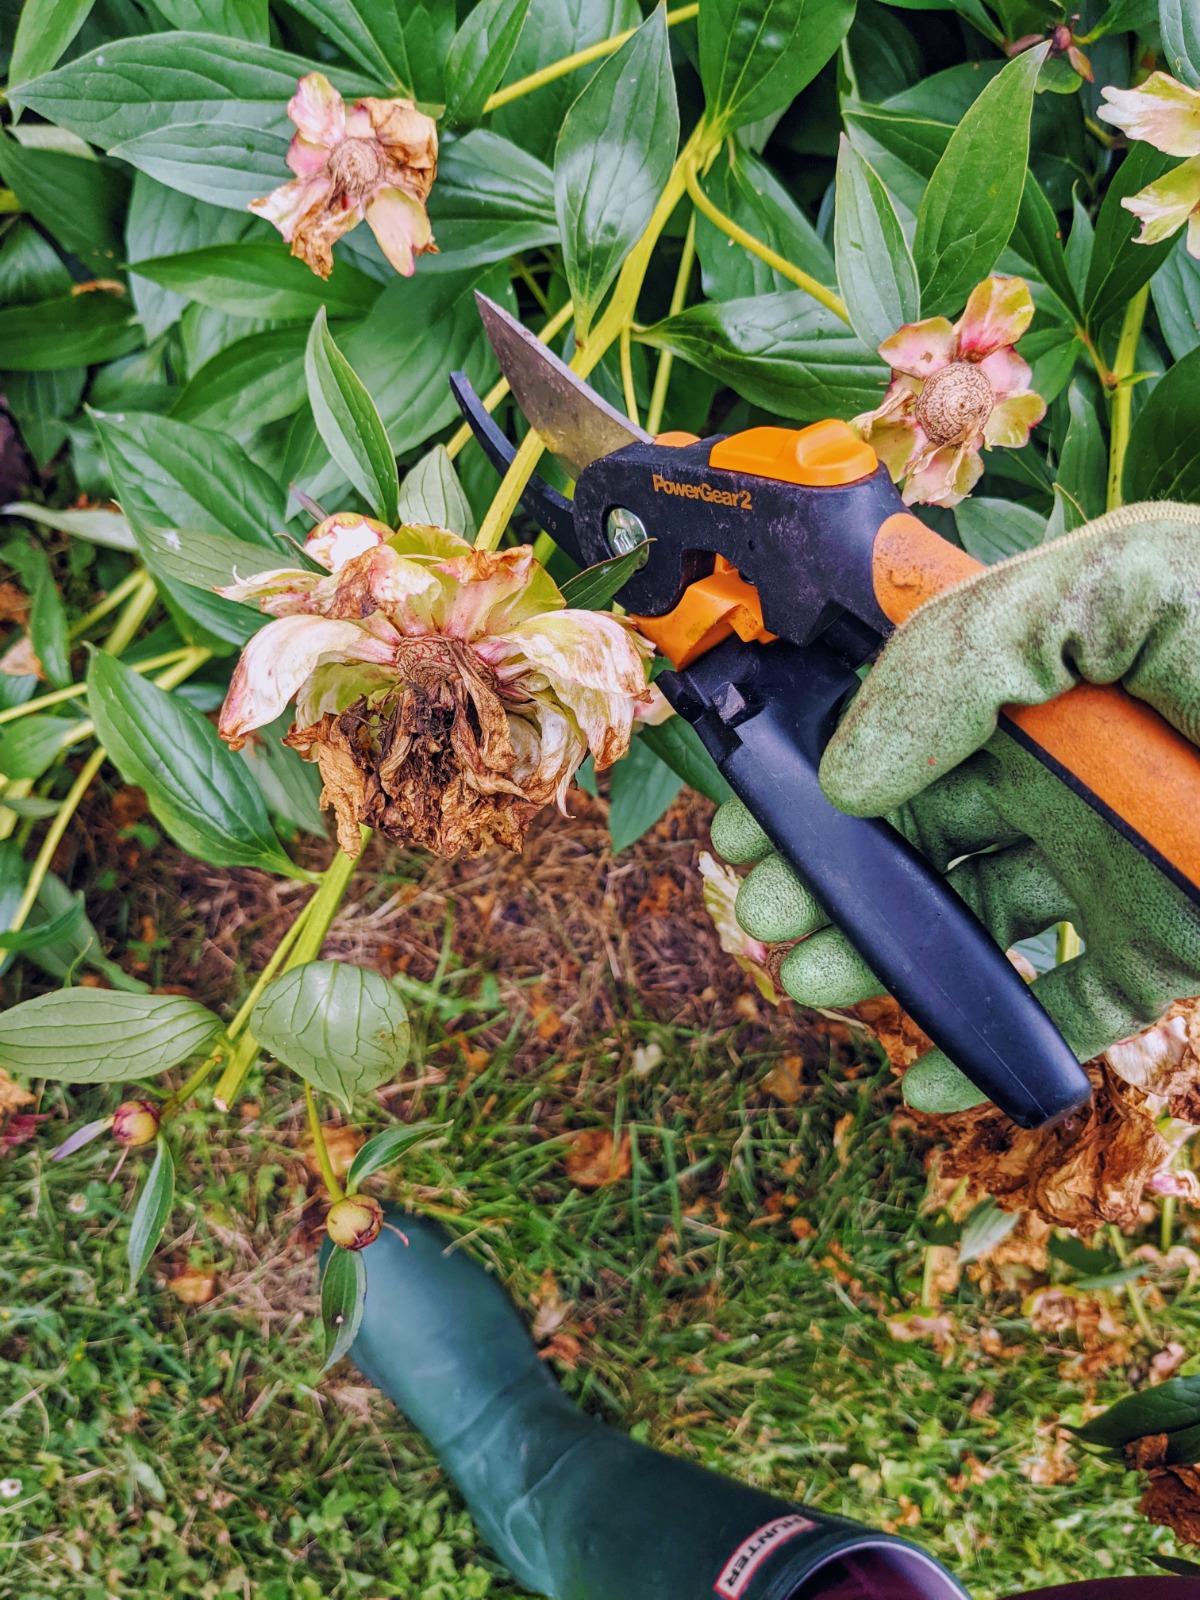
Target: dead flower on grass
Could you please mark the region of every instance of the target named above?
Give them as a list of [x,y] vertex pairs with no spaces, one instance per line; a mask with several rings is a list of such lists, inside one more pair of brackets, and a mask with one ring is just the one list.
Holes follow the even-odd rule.
[[1171,1436],[1163,1433],[1136,1438],[1124,1447],[1125,1462],[1130,1469],[1148,1471],[1148,1479],[1139,1507],[1142,1514],[1151,1522],[1169,1527],[1184,1544],[1200,1546],[1200,1464],[1164,1465]]
[[611,1131],[607,1129],[580,1130],[572,1136],[564,1161],[565,1171],[573,1183],[580,1188],[596,1189],[628,1177],[632,1171],[631,1142],[628,1134],[623,1134],[618,1147],[615,1143]]
[[608,613],[566,608],[561,593],[527,545],[489,553],[438,527],[405,526],[395,532],[368,518],[341,512],[314,528],[304,549],[326,572],[287,569],[259,572],[219,591],[230,599],[255,602],[274,618],[244,649],[220,715],[219,732],[234,750],[295,699],[297,719],[285,741],[320,768],[326,804],[335,809],[339,843],[348,854],[358,854],[361,823],[402,844],[422,846],[441,856],[476,855],[493,843],[519,853],[533,815],[553,799],[564,813],[571,780],[589,750],[601,770],[627,753],[635,707],[647,699],[646,660],[653,648],[628,623]]

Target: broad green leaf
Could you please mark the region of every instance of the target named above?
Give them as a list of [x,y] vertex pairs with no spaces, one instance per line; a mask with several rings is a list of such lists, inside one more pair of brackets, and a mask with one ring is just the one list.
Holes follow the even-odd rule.
[[49,372],[9,373],[4,376],[5,398],[27,447],[42,471],[48,468],[68,436],[70,419],[77,410],[87,379],[87,368],[79,366],[55,369]]
[[926,314],[959,311],[973,287],[988,275],[1013,233],[1021,203],[1029,151],[1029,131],[1036,78],[1049,46],[1045,45],[1025,51],[1010,62],[982,92],[956,128],[934,172],[919,208],[913,250]]
[[380,295],[382,285],[349,264],[338,261],[329,280],[320,280],[305,263],[290,255],[282,241],[248,240],[238,243],[223,243],[132,263],[135,280],[142,277],[181,296],[235,316],[301,320],[308,324],[322,305],[331,317],[366,316]]
[[709,123],[722,135],[786,107],[824,66],[841,44],[854,17],[854,0],[701,0],[698,25],[700,66]]
[[197,31],[264,44],[269,42],[268,0],[155,0],[156,6],[177,30]]
[[1157,0],[1112,0],[1099,21],[1089,31],[1089,38],[1093,40],[1113,33],[1126,31],[1145,32],[1157,23],[1159,9]]
[[367,1288],[366,1268],[361,1253],[332,1247],[327,1258],[321,1281],[321,1310],[324,1333],[324,1367],[326,1370],[350,1351],[361,1323]]
[[155,1158],[138,1198],[131,1222],[127,1251],[131,1285],[136,1285],[159,1242],[170,1218],[174,1203],[175,1177],[174,1161],[166,1139],[161,1132],[157,1137]]
[[1163,1433],[1170,1435],[1200,1426],[1200,1376],[1169,1379],[1158,1385],[1127,1396],[1073,1432],[1086,1443],[1117,1449],[1141,1437]]
[[[106,956],[98,934],[85,915],[77,915],[67,932],[52,944],[40,944],[29,951],[29,959],[60,983],[73,981],[79,969],[84,966],[92,968],[102,976],[111,989],[133,994],[147,994],[149,987],[143,980],[132,977]],[[61,918],[66,912],[78,909],[79,900],[57,875],[50,871],[44,879],[35,902],[34,914],[41,922]]]
[[1047,535],[1047,518],[1030,507],[999,498],[968,497],[955,508],[954,515],[962,546],[976,559],[991,564],[1043,543]]
[[91,11],[94,0],[26,0],[19,12],[8,72],[8,86],[10,90],[53,68],[71,43]]
[[869,349],[877,347],[903,324],[916,321],[920,313],[920,295],[915,266],[896,213],[881,181],[843,135],[840,142],[837,171],[834,234],[838,284],[856,334]]
[[964,1222],[958,1253],[959,1263],[964,1265],[972,1261],[985,1258],[1012,1232],[1020,1218],[1020,1211],[1004,1211],[989,1197],[974,1208]]
[[45,552],[40,545],[32,548],[38,559],[31,598],[29,622],[31,641],[47,678],[53,687],[63,687],[74,681],[70,664],[70,649],[66,611]]
[[440,157],[437,180],[430,196],[428,207],[439,253],[422,258],[422,274],[473,270],[516,254],[558,242],[558,227],[554,206],[554,180],[550,169],[535,156],[491,130],[475,129],[447,146]]
[[1068,393],[1069,422],[1057,465],[1055,477],[1055,501],[1046,532],[1046,539],[1056,538],[1104,512],[1106,497],[1107,456],[1103,431],[1094,407],[1078,384],[1073,382]]
[[334,341],[322,307],[315,318],[307,342],[304,364],[308,395],[317,429],[335,462],[378,517],[390,527],[396,527],[398,512],[398,479],[396,461],[383,422],[368,391]]
[[651,541],[647,539],[631,551],[585,569],[570,579],[562,588],[562,596],[568,608],[594,610],[606,608],[631,576],[646,564]]
[[1158,12],[1163,51],[1167,71],[1184,83],[1194,87],[1200,86],[1200,16],[1194,0],[1159,0]]
[[[538,0],[532,24],[524,28],[503,80],[509,84],[642,23],[637,0]],[[495,131],[542,158],[550,154],[566,111],[591,75],[587,67],[551,82],[492,113],[491,124]]]
[[305,330],[300,325],[251,334],[226,347],[204,364],[192,377],[171,408],[172,419],[216,428],[235,436],[293,415],[304,405],[306,395],[305,372]]
[[41,525],[105,547],[131,552],[136,549],[136,543],[126,518],[119,513],[100,510],[71,511],[41,506],[31,502],[16,501],[0,506],[0,512],[6,515],[20,516]]
[[[314,24],[321,34],[333,40],[351,58],[389,90],[412,91],[415,87],[406,46],[404,27],[394,0],[292,0],[296,10]],[[413,9],[407,2],[402,10]]]
[[188,853],[214,866],[254,866],[290,877],[301,876],[282,849],[272,829],[260,793],[242,762],[222,743],[212,725],[190,705],[154,685],[106,653],[94,653],[88,672],[89,706],[100,739],[125,781],[145,789],[152,811],[172,838]]
[[477,122],[482,114],[485,102],[497,86],[514,52],[530,9],[531,0],[480,0],[457,31],[451,46],[446,66],[446,122],[451,125]]
[[[779,179],[766,164],[742,148],[738,142],[729,139],[702,184],[716,207],[762,242],[827,286],[836,285],[836,274],[829,250]],[[705,294],[713,299],[726,300],[791,289],[795,285],[696,212],[696,246]]]
[[281,742],[293,718],[289,710],[273,723],[254,731],[238,753],[249,769],[261,792],[270,814],[288,830],[304,831],[320,838],[327,837],[327,833],[319,801],[322,786],[318,767],[301,759],[297,752]]
[[19,781],[37,779],[52,765],[57,756],[77,738],[81,720],[66,717],[33,714],[0,729],[0,776]]
[[646,745],[638,738],[631,743],[629,754],[613,766],[610,777],[609,827],[612,851],[614,856],[642,837],[663,815],[682,787],[682,779]]
[[0,309],[0,357],[5,368],[16,371],[37,372],[77,365],[88,365],[117,358],[137,348],[142,343],[141,332],[132,319],[130,302],[124,294],[92,289],[45,301],[34,307],[16,306]]
[[420,524],[443,528],[467,538],[473,537],[475,530],[474,518],[451,459],[443,445],[437,444],[406,473],[399,494],[397,520],[399,524]]
[[1088,210],[1077,193],[1073,197],[1071,230],[1066,244],[1063,248],[1063,255],[1069,277],[1077,297],[1082,298],[1086,284],[1094,242],[1094,230]]
[[888,370],[841,321],[800,290],[714,304],[701,304],[654,325],[638,336],[651,345],[666,350],[731,386],[747,401],[797,421],[810,422],[830,416],[851,416],[873,408],[881,399]]
[[677,715],[658,725],[645,727],[639,738],[690,787],[719,805],[731,797],[732,791],[693,726]]
[[411,1149],[445,1131],[451,1124],[423,1123],[391,1127],[369,1139],[357,1152],[345,1179],[347,1193],[355,1193],[366,1178],[383,1169]]
[[1200,263],[1186,251],[1184,238],[1180,237],[1151,280],[1151,293],[1161,330],[1172,357],[1179,362],[1200,344]]
[[1098,329],[1107,318],[1120,311],[1161,266],[1176,242],[1172,237],[1152,246],[1135,243],[1142,226],[1120,203],[1177,165],[1177,159],[1163,154],[1144,142],[1132,145],[1109,183],[1096,222],[1092,253],[1083,303],[1090,329]]
[[1145,500],[1169,499],[1190,502],[1200,501],[1200,347],[1169,368],[1150,393],[1133,426],[1124,467],[1124,498],[1127,503]]
[[566,273],[574,298],[576,328],[582,338],[630,250],[645,230],[673,166],[678,139],[679,123],[665,14],[660,6],[625,44],[604,62],[570,109],[563,125],[555,151],[554,192]]
[[338,961],[312,961],[289,970],[269,984],[254,1008],[249,1027],[262,1047],[316,1088],[337,1098],[349,1112],[354,1097],[394,1079],[404,1066],[409,1053],[410,1029],[405,1004],[397,989],[375,971]]
[[220,121],[170,122],[113,145],[110,153],[168,187],[213,206],[227,208],[244,215],[251,202],[266,195],[288,178],[285,163],[289,140],[284,132],[237,119],[249,111],[236,107]]
[[1084,347],[1073,326],[1065,324],[1052,324],[1034,329],[1021,340],[1019,353],[1029,363],[1032,372],[1030,388],[1048,403],[1054,400],[1071,379],[1078,361],[1083,356]]
[[154,571],[174,581],[206,592],[279,566],[301,566],[297,552],[278,548],[272,553],[255,544],[226,535],[191,529],[146,527],[141,535],[140,544]]
[[220,1018],[198,1003],[182,997],[131,993],[80,987],[38,996],[0,1013],[0,1065],[30,1077],[46,1077],[65,1082],[108,1083],[154,1076],[203,1051],[221,1030]]
[[1028,262],[1059,299],[1071,317],[1078,320],[1082,317],[1078,290],[1073,282],[1061,241],[1058,219],[1034,174],[1027,171],[1017,220],[1010,242],[1010,248]]
[[203,245],[214,251],[233,243],[258,224],[252,218],[199,200],[158,182],[145,172],[135,172],[126,223],[125,258],[131,268],[130,289],[148,340],[153,340],[177,321],[188,299],[136,270],[141,263],[175,253],[167,259],[187,258]]
[[98,275],[114,276],[122,255],[122,227],[129,194],[129,175],[113,164],[51,150],[28,148],[6,136],[0,138],[0,175],[16,194],[23,208],[50,231],[53,236]]
[[28,952],[54,944],[74,934],[85,919],[83,898],[81,894],[74,899],[73,903],[56,917],[26,925],[19,931],[0,934],[0,948],[9,954]]
[[[115,40],[25,84],[11,94],[10,100],[106,150],[170,123],[219,124],[228,120],[289,136],[294,131],[285,111],[299,79],[315,67],[310,61],[266,46],[213,34],[171,31]],[[380,82],[328,67],[322,68],[333,85],[349,99],[378,91]],[[281,168],[279,182],[288,175]]]

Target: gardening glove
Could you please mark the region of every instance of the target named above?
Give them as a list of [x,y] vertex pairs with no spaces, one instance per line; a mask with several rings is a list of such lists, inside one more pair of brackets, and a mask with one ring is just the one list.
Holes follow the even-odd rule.
[[[1153,864],[996,725],[1001,705],[1045,703],[1083,680],[1123,687],[1155,708],[1192,743],[1200,743],[1200,507],[1162,502],[1121,507],[1066,536],[991,567],[934,597],[896,630],[825,751],[820,774],[824,790],[837,807],[854,815],[885,816],[938,867],[1005,948],[1062,920],[1075,924],[1085,952],[1036,980],[1036,995],[1082,1061],[1153,1022],[1172,1000],[1200,991],[1200,911]],[[739,890],[735,911],[745,931],[764,941],[802,940],[781,966],[783,987],[800,1004],[842,1008],[884,991],[737,799],[718,811],[712,826],[713,847],[734,862],[758,862]],[[925,1054],[904,1077],[904,1097],[919,1110],[949,1112],[980,1103],[982,1095],[938,1050]]]

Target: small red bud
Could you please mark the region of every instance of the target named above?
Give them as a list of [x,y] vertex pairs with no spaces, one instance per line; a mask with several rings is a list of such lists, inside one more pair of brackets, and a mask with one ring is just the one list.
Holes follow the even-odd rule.
[[152,1102],[145,1100],[130,1100],[119,1105],[114,1115],[112,1132],[114,1141],[127,1147],[140,1147],[153,1142],[158,1133],[161,1117],[158,1107]]
[[356,1194],[340,1199],[331,1207],[326,1220],[326,1229],[331,1239],[338,1247],[357,1252],[369,1245],[378,1237],[383,1225],[383,1208],[377,1200],[368,1195]]

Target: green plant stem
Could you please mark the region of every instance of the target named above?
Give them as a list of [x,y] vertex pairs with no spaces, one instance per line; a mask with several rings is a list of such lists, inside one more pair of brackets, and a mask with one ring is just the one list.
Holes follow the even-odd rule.
[[1123,504],[1123,469],[1129,441],[1132,410],[1132,388],[1130,383],[1148,300],[1149,288],[1147,283],[1128,303],[1123,321],[1112,373],[1114,385],[1111,412],[1109,463],[1107,491],[1107,509],[1112,510]]
[[144,572],[140,569],[135,569],[87,613],[72,625],[68,635],[73,639],[78,638],[97,622],[127,600],[135,590],[139,589],[145,577]]
[[[720,146],[718,136],[703,122],[696,127],[679,154],[645,231],[627,255],[606,309],[584,340],[579,343],[569,366],[578,376],[586,378],[621,334],[622,328],[633,318],[649,261],[662,231],[686,191],[688,170],[694,165],[699,166]],[[478,549],[495,550],[544,447],[539,436],[531,430],[518,450],[481,525],[475,542]]]
[[1174,1226],[1177,1204],[1177,1196],[1169,1195],[1164,1198],[1160,1223],[1160,1250],[1165,1255],[1172,1247]]
[[[555,337],[570,320],[574,313],[573,302],[569,300],[554,314],[537,335],[540,342],[547,343]],[[453,461],[473,436],[469,423],[464,423],[452,437],[446,447],[449,456]],[[510,390],[506,379],[501,378],[488,392],[483,400],[484,407],[490,414]]]
[[[234,1104],[258,1051],[258,1044],[246,1027],[254,1007],[266,986],[279,970],[287,971],[317,958],[361,854],[352,858],[339,849],[321,877],[316,891],[285,934],[248,995],[228,1031],[229,1036],[239,1035],[236,1048],[214,1090],[214,1104],[220,1111],[228,1111]],[[362,848],[371,835],[365,827],[362,831]]]
[[849,325],[848,312],[844,302],[839,296],[743,228],[719,209],[704,192],[699,180],[698,164],[692,163],[687,170],[687,192],[698,210],[722,232],[805,292]]
[[[647,431],[654,435],[660,432],[674,358],[672,351],[664,350],[659,355],[646,423]],[[684,309],[695,258],[695,212],[689,222],[668,314],[675,316]]]
[[626,321],[621,330],[619,337],[619,357],[626,414],[634,424],[640,426],[631,355],[631,336],[632,326],[630,321]]
[[[1126,1294],[1142,1333],[1150,1344],[1157,1344],[1157,1338],[1147,1313],[1137,1283],[1130,1281],[1125,1286]],[[1110,1224],[1108,1231],[1115,1252],[1122,1266],[1126,1265],[1128,1254],[1124,1239],[1116,1225]]]
[[[0,725],[75,698],[85,697],[87,693],[87,683],[80,682],[36,697],[20,705],[0,711]],[[185,646],[131,665],[129,669],[142,675],[194,656],[197,647]],[[206,660],[210,652],[205,652]]]
[[322,1129],[313,1091],[310,1085],[305,1082],[304,1095],[308,1125],[323,1181],[332,1201],[336,1203],[344,1197],[344,1192],[334,1172]]
[[142,623],[157,601],[157,589],[148,574],[142,573],[142,584],[136,587],[104,645],[105,652],[118,657],[135,638]]
[[[632,36],[636,29],[628,29],[553,63],[495,92],[484,104],[483,111],[485,115],[558,79],[613,53]],[[668,12],[666,20],[668,27],[695,17],[699,10],[699,3],[690,3]]]

